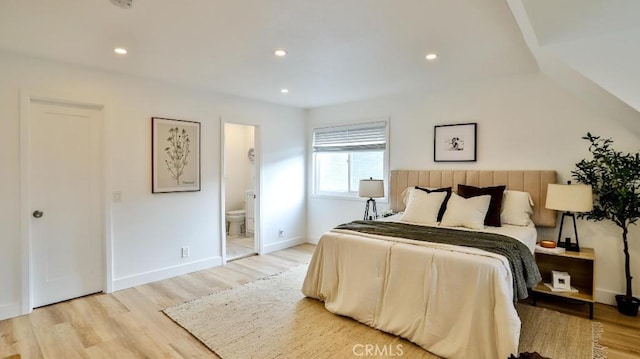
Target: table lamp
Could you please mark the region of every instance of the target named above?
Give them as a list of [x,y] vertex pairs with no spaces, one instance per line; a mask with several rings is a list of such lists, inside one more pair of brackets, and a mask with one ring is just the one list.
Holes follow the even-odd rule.
[[[557,244],[559,247],[563,247],[568,251],[580,252],[577,228],[575,218],[575,212],[590,212],[593,208],[593,197],[591,185],[577,184],[572,184],[569,180],[566,185],[562,184],[549,184],[547,190],[546,203],[545,207],[548,209],[563,211],[562,218],[558,235]],[[575,244],[571,242],[571,238],[567,237],[564,242],[561,241],[564,219],[570,216],[573,220],[575,240]]]
[[[359,197],[369,198],[367,201],[365,206],[364,219],[365,220],[378,218],[375,198],[380,198],[384,197],[384,187],[383,180],[369,178],[360,180],[359,185]],[[372,204],[373,216],[369,216],[369,210],[370,204]]]

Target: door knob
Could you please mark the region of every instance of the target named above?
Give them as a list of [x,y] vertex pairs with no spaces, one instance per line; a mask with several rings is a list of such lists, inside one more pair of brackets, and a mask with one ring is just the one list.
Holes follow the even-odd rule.
[[37,210],[33,212],[33,217],[37,218],[41,218],[43,216],[43,212],[39,210]]

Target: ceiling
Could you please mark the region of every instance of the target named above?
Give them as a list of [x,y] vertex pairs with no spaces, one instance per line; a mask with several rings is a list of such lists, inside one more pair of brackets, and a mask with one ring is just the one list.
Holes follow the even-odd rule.
[[[134,0],[132,9],[117,8],[108,0],[1,0],[0,5],[0,50],[30,55],[103,70],[173,83],[301,108],[311,108],[427,88],[435,90],[462,82],[483,80],[537,70],[536,63],[523,40],[521,33],[505,0],[318,0]],[[276,57],[272,52],[280,47],[289,51],[285,58]],[[126,47],[128,54],[121,57],[113,53],[114,47]],[[440,57],[434,61],[425,61],[425,54],[436,52]],[[281,94],[281,88],[289,88],[289,93]]]
[[640,0],[562,0],[520,0],[524,6],[535,37],[541,50],[549,54],[638,111],[640,111],[640,49]]

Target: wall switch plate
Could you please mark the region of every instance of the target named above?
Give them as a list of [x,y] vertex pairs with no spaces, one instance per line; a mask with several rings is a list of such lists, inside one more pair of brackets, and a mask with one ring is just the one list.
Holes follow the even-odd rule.
[[122,191],[114,191],[112,195],[112,198],[114,203],[118,203],[122,202]]
[[189,257],[189,247],[182,247],[181,252],[182,259],[183,258]]

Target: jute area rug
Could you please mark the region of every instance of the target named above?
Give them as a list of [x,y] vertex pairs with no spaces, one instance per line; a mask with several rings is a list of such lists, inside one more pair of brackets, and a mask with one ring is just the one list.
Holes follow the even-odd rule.
[[[379,357],[434,358],[438,357],[405,340],[369,327],[354,320],[329,313],[320,301],[303,297],[300,290],[306,271],[306,265],[295,269],[249,283],[245,285],[216,293],[165,309],[164,313],[198,339],[223,359],[246,358],[344,358],[371,357],[377,353]],[[520,352],[537,352],[545,357],[557,359],[567,358],[576,359],[605,358],[604,353],[597,343],[601,330],[601,324],[584,319],[526,305],[517,305],[523,325],[520,342]]]

